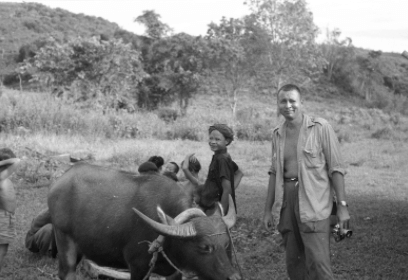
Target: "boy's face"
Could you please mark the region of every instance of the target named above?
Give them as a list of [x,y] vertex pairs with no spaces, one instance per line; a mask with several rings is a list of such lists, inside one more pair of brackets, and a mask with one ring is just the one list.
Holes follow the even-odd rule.
[[172,163],[168,163],[165,168],[164,172],[167,172],[165,171],[169,172],[176,173],[176,166]]
[[221,150],[225,150],[228,143],[229,143],[224,136],[224,135],[217,130],[213,130],[209,135],[209,143],[210,149],[214,152],[216,152]]

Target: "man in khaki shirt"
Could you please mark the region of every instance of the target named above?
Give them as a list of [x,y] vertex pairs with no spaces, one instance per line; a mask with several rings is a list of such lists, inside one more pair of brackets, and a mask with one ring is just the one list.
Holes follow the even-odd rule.
[[333,190],[336,195],[338,203],[337,212],[338,222],[341,229],[345,228],[350,218],[347,207],[344,183],[345,167],[340,154],[338,140],[330,124],[324,119],[310,117],[302,112],[301,91],[296,85],[289,84],[282,87],[278,92],[277,102],[279,113],[284,116],[285,122],[274,129],[272,140],[272,163],[264,215],[264,224],[267,230],[271,230],[276,224],[278,230],[282,235],[286,253],[286,262],[288,274],[291,279],[333,279],[330,261],[329,243],[330,239],[330,216],[332,209]]

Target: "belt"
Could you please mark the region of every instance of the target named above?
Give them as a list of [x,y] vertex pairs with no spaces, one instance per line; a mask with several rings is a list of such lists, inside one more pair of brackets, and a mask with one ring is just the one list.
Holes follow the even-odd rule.
[[294,178],[284,178],[284,181],[287,182],[298,182],[298,178],[296,177]]

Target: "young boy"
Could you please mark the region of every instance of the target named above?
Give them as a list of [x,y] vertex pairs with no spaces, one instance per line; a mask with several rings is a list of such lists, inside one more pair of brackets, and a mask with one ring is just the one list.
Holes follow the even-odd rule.
[[229,195],[231,195],[234,202],[234,206],[236,210],[234,175],[235,175],[234,164],[227,150],[227,146],[233,141],[233,132],[231,128],[224,124],[216,124],[209,127],[209,144],[210,148],[214,153],[209,168],[208,175],[203,188],[200,191],[200,206],[208,211],[214,207],[215,203],[219,201],[223,208],[225,215],[229,208]]
[[0,271],[3,264],[4,258],[8,250],[8,246],[13,240],[15,236],[14,219],[14,214],[16,207],[16,199],[15,192],[13,184],[9,178],[15,171],[20,161],[11,150],[7,148],[2,148],[4,149],[0,149]]

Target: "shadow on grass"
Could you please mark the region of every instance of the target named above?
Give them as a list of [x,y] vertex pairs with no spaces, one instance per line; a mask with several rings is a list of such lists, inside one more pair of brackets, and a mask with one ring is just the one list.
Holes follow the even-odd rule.
[[[365,196],[356,196],[349,198],[351,219],[350,226],[353,231],[353,236],[337,243],[331,238],[332,267],[336,279],[408,279],[408,201],[396,201],[369,195]],[[279,238],[263,229],[262,216],[257,217],[241,216],[233,230],[232,234],[238,254],[238,260],[241,266],[245,279],[287,279],[285,264],[285,254],[279,246]],[[260,209],[259,205],[264,205],[264,198],[257,197],[244,201]],[[248,204],[241,208],[249,208]]]
[[368,195],[366,196],[355,196],[349,198],[351,218],[351,227],[353,231],[353,235],[351,239],[332,244],[332,260],[334,271],[339,279],[408,279],[408,273],[408,204],[408,200],[392,200]]

